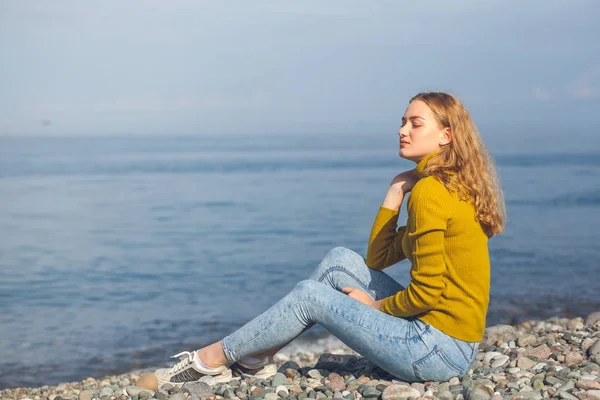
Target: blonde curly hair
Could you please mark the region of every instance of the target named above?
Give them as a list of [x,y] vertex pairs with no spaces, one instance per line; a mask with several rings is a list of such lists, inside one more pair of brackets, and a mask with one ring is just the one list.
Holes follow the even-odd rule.
[[448,144],[441,146],[440,150],[429,160],[424,171],[425,175],[433,176],[441,182],[451,191],[456,191],[461,199],[472,203],[476,212],[476,217],[487,236],[491,237],[503,231],[506,217],[505,204],[501,187],[496,172],[494,163],[485,146],[467,110],[461,102],[450,94],[439,92],[418,93],[410,102],[420,100],[429,106],[442,128],[449,128],[452,140]]

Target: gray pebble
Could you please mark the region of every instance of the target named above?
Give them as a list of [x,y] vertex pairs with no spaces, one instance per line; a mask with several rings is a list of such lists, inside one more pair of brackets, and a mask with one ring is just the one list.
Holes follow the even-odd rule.
[[155,398],[158,400],[167,400],[169,397],[168,393],[165,392],[161,390],[161,391],[155,393]]
[[596,356],[594,355],[600,354],[600,339],[597,339],[593,345],[588,348],[587,353],[589,357]]
[[137,396],[142,392],[147,392],[152,395],[150,396],[152,397],[154,396],[154,392],[150,390],[141,387],[135,386],[127,386],[126,389],[127,394],[132,397]]
[[364,391],[363,389],[362,396],[365,398],[378,398],[381,393],[380,391],[374,388],[369,386]]
[[323,378],[319,371],[315,369],[310,369],[306,374],[307,376],[311,378],[320,380]]
[[551,376],[547,376],[544,381],[548,385],[553,386],[557,385],[560,386],[567,382],[565,382],[565,381],[555,377]]
[[491,365],[492,368],[496,368],[504,366],[505,364],[509,362],[510,358],[508,357],[510,356],[502,355],[494,359]]
[[183,385],[183,388],[188,390],[191,395],[195,395],[199,397],[207,397],[213,395],[213,391],[211,387],[207,383],[203,382],[190,382]]
[[441,400],[453,400],[454,398],[454,396],[452,392],[448,391],[437,392],[437,397]]
[[153,397],[153,395],[146,391],[143,391],[138,394],[138,399],[142,400],[149,399],[152,397]]
[[588,315],[586,319],[585,320],[584,324],[588,326],[594,325],[596,322],[600,320],[600,311],[596,312],[594,312]]
[[531,391],[524,391],[516,393],[516,396],[522,396],[524,400],[542,400],[543,396],[539,392]]
[[483,385],[477,385],[472,389],[468,391],[467,396],[467,400],[489,400],[493,397],[491,396],[495,393],[488,387]]
[[579,400],[576,396],[572,395],[569,393],[565,391],[559,391],[558,394],[558,396],[564,400]]
[[287,382],[287,378],[283,373],[279,373],[278,371],[278,373],[274,375],[272,379],[271,384],[272,387],[276,387],[280,386],[285,385],[289,382]]

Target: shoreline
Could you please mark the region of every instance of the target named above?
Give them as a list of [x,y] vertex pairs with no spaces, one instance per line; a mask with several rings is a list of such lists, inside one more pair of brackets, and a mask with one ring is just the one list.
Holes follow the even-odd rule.
[[136,370],[128,373],[97,378],[89,377],[77,382],[65,382],[55,385],[0,389],[0,399],[61,400],[77,399],[86,400],[115,400],[156,398],[162,400],[230,399],[235,400],[292,400],[336,398],[348,400],[362,397],[383,400],[413,397],[448,400],[496,400],[518,398],[538,400],[557,396],[566,400],[600,400],[600,310],[585,317],[569,318],[554,317],[544,320],[532,320],[513,325],[497,325],[486,328],[477,359],[468,374],[462,378],[453,378],[447,382],[404,383],[398,380],[365,359],[336,339],[317,339],[315,343],[305,344],[300,348],[292,342],[274,357],[281,374],[262,382],[247,377],[223,384],[211,385],[208,378],[199,393],[187,388],[143,393],[132,387],[142,373],[153,369]]

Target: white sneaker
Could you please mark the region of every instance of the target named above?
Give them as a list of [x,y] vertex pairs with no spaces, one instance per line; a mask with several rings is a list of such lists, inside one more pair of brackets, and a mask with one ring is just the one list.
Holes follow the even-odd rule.
[[205,376],[212,376],[216,383],[220,383],[227,382],[232,379],[232,375],[231,371],[228,367],[224,366],[214,369],[206,370],[198,366],[195,362],[195,357],[197,357],[197,351],[189,352],[185,351],[171,357],[174,358],[181,357],[179,362],[170,368],[159,369],[154,372],[157,378],[158,388],[160,389],[162,385],[169,383],[171,385],[180,387],[187,382],[195,382]]

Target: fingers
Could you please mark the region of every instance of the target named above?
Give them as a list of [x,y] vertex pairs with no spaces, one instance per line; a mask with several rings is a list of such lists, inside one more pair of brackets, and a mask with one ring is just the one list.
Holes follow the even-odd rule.
[[344,287],[343,289],[342,287],[342,292],[346,294],[348,294],[354,290],[356,289],[349,287]]

